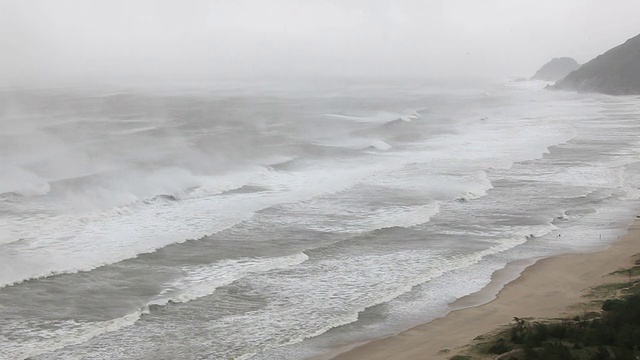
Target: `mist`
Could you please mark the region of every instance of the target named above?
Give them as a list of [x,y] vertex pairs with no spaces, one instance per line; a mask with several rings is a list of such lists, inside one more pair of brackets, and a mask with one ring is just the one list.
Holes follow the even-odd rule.
[[529,76],[541,65],[553,57],[570,56],[583,63],[640,32],[636,14],[640,13],[640,3],[633,0],[598,1],[594,0],[531,1],[515,0],[346,1],[303,2],[291,0],[269,1],[157,1],[1,0],[0,5],[0,42],[3,50],[0,59],[0,84],[13,85],[46,82],[137,80],[163,80],[272,77],[486,77]]

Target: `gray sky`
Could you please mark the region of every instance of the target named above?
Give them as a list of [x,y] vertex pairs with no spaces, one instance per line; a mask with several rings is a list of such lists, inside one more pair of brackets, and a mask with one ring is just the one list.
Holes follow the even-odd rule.
[[570,56],[583,63],[640,32],[640,0],[330,0],[324,1],[300,0],[0,0],[0,84],[52,80],[152,78],[206,78],[248,76],[410,76],[433,77],[466,76],[529,76],[551,57]]

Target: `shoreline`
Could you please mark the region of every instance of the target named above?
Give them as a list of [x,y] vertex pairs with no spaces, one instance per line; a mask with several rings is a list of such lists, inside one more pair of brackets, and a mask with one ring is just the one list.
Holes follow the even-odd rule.
[[511,323],[512,317],[545,319],[563,317],[578,313],[580,305],[589,301],[582,296],[591,288],[618,280],[616,276],[605,276],[616,270],[633,265],[633,255],[640,253],[640,218],[636,218],[628,228],[626,234],[604,248],[590,252],[562,254],[544,258],[516,261],[495,272],[489,284],[480,291],[461,298],[449,305],[452,310],[444,316],[416,326],[397,334],[339,347],[327,353],[312,357],[311,360],[322,360],[397,359],[401,360],[428,359],[447,359],[468,348],[476,337],[491,333]]
[[449,304],[449,311],[444,315],[424,323],[418,324],[408,328],[398,333],[388,335],[378,338],[351,343],[339,346],[321,354],[307,358],[307,360],[331,360],[336,358],[340,355],[349,352],[349,351],[366,345],[372,342],[397,336],[416,327],[427,324],[434,321],[445,317],[452,312],[469,308],[478,307],[486,304],[496,299],[502,288],[519,277],[525,269],[534,264],[539,260],[544,258],[533,258],[531,259],[517,260],[506,264],[505,267],[494,272],[491,276],[490,283],[480,290],[476,292],[462,297]]

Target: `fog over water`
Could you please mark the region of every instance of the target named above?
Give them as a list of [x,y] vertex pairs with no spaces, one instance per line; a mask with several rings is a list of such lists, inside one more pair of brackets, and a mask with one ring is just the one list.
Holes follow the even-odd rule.
[[520,81],[554,56],[572,56],[582,63],[638,33],[638,1],[459,1],[123,1],[0,1],[0,359],[205,359],[300,360],[349,344],[391,334],[447,314],[457,299],[484,289],[497,269],[555,254],[600,249],[621,236],[640,211],[640,98],[545,90],[546,81]]
[[0,59],[0,82],[10,84],[40,81],[111,81],[235,77],[357,76],[362,77],[418,76],[423,77],[463,77],[528,76],[551,57],[572,56],[582,63],[639,32],[636,14],[640,12],[640,3],[633,0],[539,0],[463,0],[337,1],[307,2],[290,0],[194,1],[140,0],[89,1],[77,0],[1,0],[0,5],[0,43],[3,49]]

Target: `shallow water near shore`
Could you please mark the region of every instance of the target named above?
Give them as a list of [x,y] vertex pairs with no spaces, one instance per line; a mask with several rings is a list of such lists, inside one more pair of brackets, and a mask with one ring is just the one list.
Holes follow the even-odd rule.
[[313,356],[336,347],[387,335],[447,314],[456,300],[480,291],[505,264],[564,253],[597,249],[621,236],[637,214],[640,180],[640,100],[636,98],[545,91],[542,83],[493,82],[465,83],[404,83],[296,85],[245,84],[164,90],[81,89],[4,90],[0,95],[4,111],[0,116],[0,214],[0,354],[8,358],[63,359],[183,358],[226,359],[298,359]]

